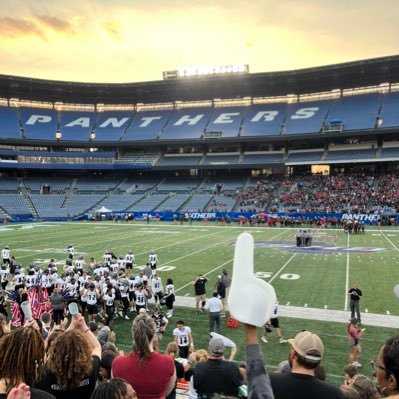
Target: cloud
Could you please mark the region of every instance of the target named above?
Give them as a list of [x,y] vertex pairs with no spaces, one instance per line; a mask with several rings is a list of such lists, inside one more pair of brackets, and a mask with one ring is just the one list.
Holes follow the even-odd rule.
[[46,30],[50,29],[57,32],[67,34],[72,34],[74,33],[72,25],[67,21],[53,15],[33,15],[35,16],[23,17],[0,17],[0,36],[14,39],[33,35],[45,40],[47,39]]
[[15,38],[32,35],[36,35],[43,38],[44,37],[44,33],[34,20],[24,18],[2,17],[0,19],[0,35],[11,38]]
[[50,28],[58,32],[67,33],[73,33],[73,29],[71,24],[67,21],[53,15],[35,15],[35,19],[37,20],[39,24]]

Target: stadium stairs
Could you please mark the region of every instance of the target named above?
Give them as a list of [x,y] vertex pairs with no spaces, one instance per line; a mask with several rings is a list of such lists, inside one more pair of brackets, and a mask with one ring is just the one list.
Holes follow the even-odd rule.
[[31,199],[27,189],[26,188],[22,179],[18,179],[19,183],[19,187],[24,198],[26,202],[28,208],[34,219],[39,217],[39,215]]

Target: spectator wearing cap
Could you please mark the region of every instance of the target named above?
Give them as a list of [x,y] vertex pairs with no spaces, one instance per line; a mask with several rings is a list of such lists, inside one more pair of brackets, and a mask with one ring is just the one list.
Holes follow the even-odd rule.
[[222,338],[212,338],[209,343],[208,352],[208,361],[197,364],[194,370],[194,387],[199,397],[211,397],[216,394],[221,394],[231,396],[238,396],[239,388],[242,384],[242,378],[237,364],[224,360],[225,347]]
[[224,307],[222,301],[218,296],[218,292],[213,292],[213,295],[211,299],[207,300],[206,305],[205,303],[204,309],[210,310],[209,311],[209,333],[214,332],[215,324],[216,323],[217,332],[220,334],[221,332],[220,328],[221,318],[222,312],[224,311]]
[[329,399],[342,398],[342,394],[339,388],[315,377],[315,369],[321,362],[324,351],[324,346],[320,338],[315,334],[308,331],[303,331],[296,335],[294,339],[287,340],[291,346],[289,354],[289,363],[292,369],[291,373],[284,374],[280,373],[271,374],[270,378],[275,399],[283,399],[293,397],[297,399],[309,399],[318,398]]

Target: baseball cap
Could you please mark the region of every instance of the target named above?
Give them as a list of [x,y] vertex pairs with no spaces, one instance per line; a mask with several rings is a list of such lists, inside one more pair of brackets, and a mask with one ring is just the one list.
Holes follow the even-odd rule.
[[299,355],[309,360],[318,361],[322,358],[324,351],[324,346],[320,338],[315,334],[309,331],[303,331],[298,333],[294,339],[288,339],[288,342]]
[[222,339],[215,337],[217,338],[212,338],[209,343],[209,352],[213,354],[220,355],[224,353],[225,347],[225,346]]

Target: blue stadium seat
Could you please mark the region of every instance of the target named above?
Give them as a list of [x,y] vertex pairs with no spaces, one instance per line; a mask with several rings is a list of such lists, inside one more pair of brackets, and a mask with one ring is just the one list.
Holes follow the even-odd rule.
[[245,153],[240,163],[241,164],[245,165],[246,163],[247,165],[260,164],[264,165],[271,164],[277,164],[282,163],[284,154],[280,152],[281,153]]
[[321,157],[323,154],[324,150],[317,150],[319,151],[298,152],[293,152],[289,153],[288,157],[286,162],[289,163],[293,162],[297,163],[302,163],[315,162],[320,161]]
[[399,92],[395,92],[393,93],[388,93],[383,95],[382,105],[379,117],[380,119],[380,123],[379,127],[384,128],[399,127]]
[[247,111],[242,127],[240,136],[245,137],[268,136],[279,136],[280,134],[281,127],[283,123],[287,107],[286,103],[277,103],[273,104],[260,104],[251,106]]
[[60,128],[62,135],[62,141],[72,141],[89,142],[90,134],[94,127],[95,121],[96,116],[94,112],[61,111],[60,116]]
[[20,139],[22,138],[17,111],[15,108],[0,106],[0,138],[15,138]]
[[20,110],[21,120],[24,131],[24,134],[27,139],[36,140],[55,140],[55,134],[57,130],[57,111],[52,109],[45,109],[26,107],[21,107]]
[[331,101],[313,101],[311,102],[289,104],[288,106],[286,119],[284,123],[283,135],[300,134],[309,134],[320,133],[328,111],[331,105]]
[[381,101],[381,95],[377,93],[373,93],[371,94],[347,96],[334,101],[327,116],[326,121],[335,120],[341,120],[343,124],[343,130],[346,131],[370,129],[374,129]]
[[202,158],[202,155],[193,155],[189,154],[191,155],[166,155],[158,162],[157,166],[173,166],[198,166],[199,163]]
[[172,111],[168,110],[169,111],[144,111],[136,113],[133,120],[130,125],[126,131],[125,135],[122,137],[122,141],[156,140],[158,136],[166,124],[170,117]]
[[222,108],[215,108],[210,120],[206,128],[206,133],[221,132],[220,136],[221,138],[232,137],[237,137],[244,117],[247,111],[247,107],[224,107]]
[[210,118],[214,108],[203,108],[192,108],[175,110],[160,136],[160,140],[179,139],[188,139],[192,138],[196,139],[200,139]]
[[98,113],[95,130],[96,137],[95,140],[98,141],[119,141],[133,119],[134,115],[133,111],[129,112],[115,111],[106,111]]

